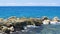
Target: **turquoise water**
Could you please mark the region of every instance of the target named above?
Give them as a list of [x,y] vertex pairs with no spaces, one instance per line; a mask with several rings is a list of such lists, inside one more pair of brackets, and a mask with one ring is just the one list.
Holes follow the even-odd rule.
[[[51,18],[54,18],[52,17],[56,16],[60,17],[60,6],[53,6],[55,7],[51,6],[0,6],[0,17],[7,18],[11,16],[15,16],[20,17],[24,16],[27,17],[38,17],[47,16]],[[32,29],[30,31],[23,33],[23,34],[27,33],[26,34],[30,33],[28,34],[60,34],[60,25],[43,25],[38,28]]]
[[60,6],[0,6],[0,17],[6,18],[12,16],[23,17],[21,16],[30,17],[38,17],[47,16],[51,18],[55,16],[56,16],[60,17]]

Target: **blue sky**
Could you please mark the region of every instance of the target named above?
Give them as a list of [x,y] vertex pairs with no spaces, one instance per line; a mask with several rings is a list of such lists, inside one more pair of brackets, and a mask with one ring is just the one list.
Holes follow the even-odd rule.
[[60,0],[0,0],[0,6],[60,6]]

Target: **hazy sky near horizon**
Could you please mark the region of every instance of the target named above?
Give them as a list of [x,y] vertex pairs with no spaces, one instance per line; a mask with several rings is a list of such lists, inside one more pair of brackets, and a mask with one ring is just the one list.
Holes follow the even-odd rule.
[[0,0],[0,6],[60,6],[60,0]]

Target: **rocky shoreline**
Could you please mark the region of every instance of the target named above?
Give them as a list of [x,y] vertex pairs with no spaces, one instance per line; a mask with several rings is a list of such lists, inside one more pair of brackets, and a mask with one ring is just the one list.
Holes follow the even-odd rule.
[[[14,32],[24,30],[25,25],[26,26],[31,27],[34,26],[34,27],[37,26],[41,26],[43,24],[47,24],[45,25],[50,24],[58,24],[56,23],[60,24],[60,19],[58,17],[54,17],[51,21],[48,17],[45,16],[41,18],[25,18],[27,17],[17,18],[16,16],[12,16],[12,17],[7,18],[9,19],[0,18],[0,29],[1,31],[9,34],[10,32]],[[30,26],[28,26],[28,25],[29,25]],[[31,26],[31,25],[32,25],[33,26]]]

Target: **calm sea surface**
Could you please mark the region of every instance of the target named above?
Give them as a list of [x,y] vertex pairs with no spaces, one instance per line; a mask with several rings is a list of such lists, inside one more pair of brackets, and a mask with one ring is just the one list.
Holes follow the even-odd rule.
[[59,28],[60,25],[41,25],[43,26],[39,26],[41,27],[34,30],[34,28],[31,33],[34,34],[60,34],[60,26]]
[[60,6],[0,6],[0,17],[6,18],[12,16],[23,17],[21,16],[30,17],[38,17],[47,16],[51,18],[55,16],[56,16],[60,17]]
[[22,32],[15,32],[12,34],[60,34],[60,24],[56,24],[58,25],[43,25],[36,28],[32,28],[26,30],[28,31]]
[[[0,17],[7,18],[11,16],[15,16],[20,17],[24,16],[27,17],[37,17],[48,16],[49,18],[53,18],[54,16],[58,16],[60,19],[60,6],[53,6],[55,7],[51,6],[0,6]],[[43,25],[38,28],[32,29],[30,31],[22,33],[25,34],[60,34],[60,25]]]

